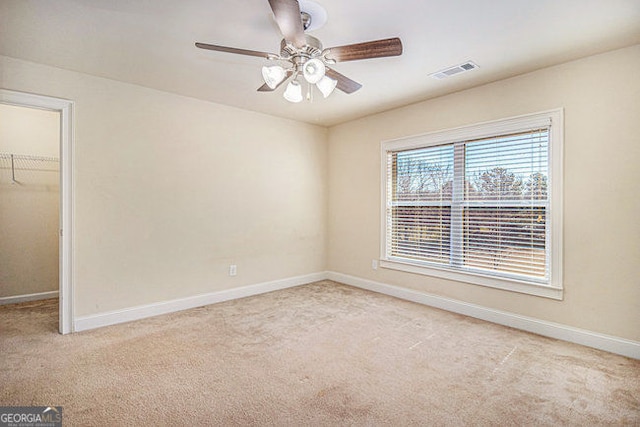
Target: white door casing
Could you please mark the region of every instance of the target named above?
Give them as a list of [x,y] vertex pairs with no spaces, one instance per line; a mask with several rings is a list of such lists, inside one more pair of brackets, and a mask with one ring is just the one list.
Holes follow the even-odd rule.
[[74,134],[73,127],[73,118],[74,102],[69,100],[4,89],[0,89],[0,103],[19,106],[60,112],[60,219],[59,242],[60,253],[59,260],[60,265],[59,274],[59,332],[64,335],[73,332],[73,252],[73,138]]

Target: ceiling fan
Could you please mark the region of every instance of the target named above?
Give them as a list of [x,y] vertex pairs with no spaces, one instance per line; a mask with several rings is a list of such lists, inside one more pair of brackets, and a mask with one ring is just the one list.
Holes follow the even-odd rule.
[[316,28],[325,23],[313,21],[326,21],[326,13],[321,6],[310,0],[268,0],[277,24],[284,37],[280,45],[280,54],[271,53],[196,42],[196,47],[204,49],[265,58],[274,61],[282,61],[285,65],[262,66],[262,74],[265,84],[258,89],[259,92],[272,92],[289,79],[290,81],[283,95],[289,102],[302,102],[302,87],[299,81],[301,75],[309,85],[306,98],[310,99],[312,85],[316,86],[326,99],[336,87],[348,95],[360,89],[362,85],[334,70],[331,66],[340,62],[402,55],[403,50],[401,40],[397,37],[334,47],[324,49],[320,40],[304,32]]

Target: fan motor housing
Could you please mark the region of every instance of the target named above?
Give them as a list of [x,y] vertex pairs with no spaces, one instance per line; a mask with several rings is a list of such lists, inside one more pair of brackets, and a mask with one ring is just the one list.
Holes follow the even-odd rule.
[[281,43],[280,55],[284,58],[290,59],[293,63],[301,64],[314,57],[320,56],[322,52],[323,46],[319,39],[318,39],[305,33],[305,39],[306,43],[303,48],[297,48],[283,39]]

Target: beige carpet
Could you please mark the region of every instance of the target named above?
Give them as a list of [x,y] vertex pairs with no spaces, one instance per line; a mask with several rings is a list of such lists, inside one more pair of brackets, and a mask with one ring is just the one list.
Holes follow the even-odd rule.
[[309,285],[134,322],[66,336],[57,335],[57,300],[0,307],[0,405],[62,405],[65,425],[433,425],[640,425],[640,361],[546,338],[326,281]]

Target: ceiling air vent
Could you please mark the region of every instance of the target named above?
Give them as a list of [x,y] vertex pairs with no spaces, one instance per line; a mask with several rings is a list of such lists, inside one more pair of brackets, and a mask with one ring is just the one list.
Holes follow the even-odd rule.
[[443,79],[448,77],[479,68],[476,64],[470,61],[465,62],[465,63],[458,65],[433,73],[429,74],[429,76],[438,79]]

